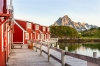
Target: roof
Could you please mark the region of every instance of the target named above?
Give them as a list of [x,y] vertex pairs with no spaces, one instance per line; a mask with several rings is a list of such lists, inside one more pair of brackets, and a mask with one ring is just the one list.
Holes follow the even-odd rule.
[[26,32],[26,30],[19,24],[18,24],[16,20],[14,20],[14,24],[15,22],[18,26],[20,28],[24,31]]

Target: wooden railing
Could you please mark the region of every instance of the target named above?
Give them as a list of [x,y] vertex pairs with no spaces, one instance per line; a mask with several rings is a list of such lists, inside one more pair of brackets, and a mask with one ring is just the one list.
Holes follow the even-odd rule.
[[[40,45],[40,48],[39,47],[37,47],[37,44],[34,46],[36,48],[36,52],[38,48],[40,50],[40,55],[42,55],[42,52],[43,52],[48,55],[48,61],[50,61],[50,57],[51,57],[63,65],[62,66],[72,66],[66,63],[65,63],[64,58],[65,58],[65,55],[71,56],[75,58],[81,59],[87,61],[87,62],[91,62],[91,63],[97,64],[98,66],[100,66],[100,57],[99,58],[89,57],[90,56],[80,55],[80,54],[70,53],[70,52],[67,52],[68,51],[68,48],[66,50],[61,50],[61,49],[59,49],[59,46],[57,46],[57,48],[56,47],[53,47],[48,44],[48,45],[42,44],[41,42],[39,45]],[[61,60],[54,56],[54,55],[50,54],[50,49],[56,50],[54,50],[60,52],[61,53]],[[48,50],[47,52],[41,48],[42,47],[42,45],[47,47]],[[55,46],[53,45],[53,46]],[[66,51],[66,52],[65,52]]]

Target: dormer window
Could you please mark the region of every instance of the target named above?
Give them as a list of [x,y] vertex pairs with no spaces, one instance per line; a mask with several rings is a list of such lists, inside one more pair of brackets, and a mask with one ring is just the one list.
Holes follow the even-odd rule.
[[31,23],[27,23],[27,28],[31,29],[32,26]]
[[45,27],[43,27],[43,31],[45,31]]
[[48,26],[48,31],[49,33],[50,29]]
[[37,31],[38,29],[39,31],[39,25],[35,25]]

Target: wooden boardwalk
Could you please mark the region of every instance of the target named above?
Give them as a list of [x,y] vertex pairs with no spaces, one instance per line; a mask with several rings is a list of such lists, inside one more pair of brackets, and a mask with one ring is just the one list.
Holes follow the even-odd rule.
[[46,57],[42,56],[39,55],[39,50],[37,53],[36,51],[24,48],[20,49],[12,49],[12,51],[10,55],[10,57],[7,63],[8,65],[9,66],[56,66],[54,63],[50,62],[48,62]]
[[[61,66],[61,64],[55,60],[51,58],[50,57],[50,62],[48,62],[47,57],[47,55],[43,53],[42,52],[42,56],[40,56],[40,51],[39,49],[37,53],[34,48],[34,50],[27,49],[27,46],[26,48],[22,47],[22,49],[12,49],[12,54],[11,52],[10,57],[7,64],[10,66]],[[66,63],[67,63],[72,66],[97,66],[95,65],[90,63],[86,63],[88,62],[80,59],[79,59],[68,56],[65,57]],[[61,53],[58,52],[54,50],[50,49],[50,54],[51,54],[60,59],[61,59]],[[42,45],[42,49],[46,51],[47,51],[47,47],[43,46]]]

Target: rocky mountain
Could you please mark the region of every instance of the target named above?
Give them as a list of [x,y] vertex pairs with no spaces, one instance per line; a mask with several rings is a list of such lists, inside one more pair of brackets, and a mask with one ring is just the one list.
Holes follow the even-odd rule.
[[67,15],[64,16],[59,18],[52,26],[69,26],[74,28],[78,31],[82,31],[91,29],[92,28],[99,28],[97,26],[93,25],[89,25],[88,23],[80,22],[75,22],[70,19]]

